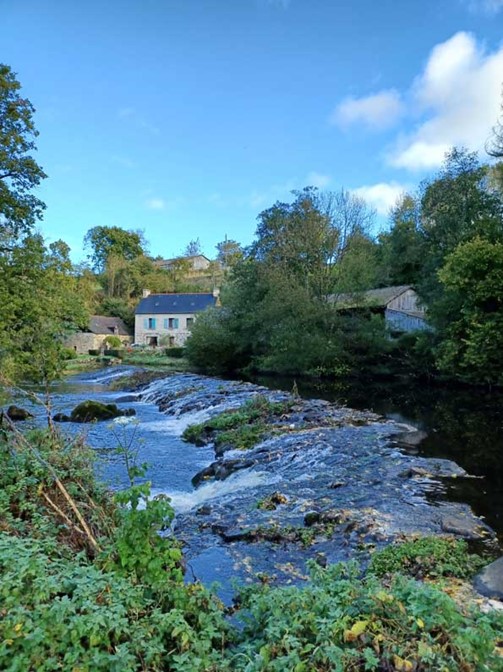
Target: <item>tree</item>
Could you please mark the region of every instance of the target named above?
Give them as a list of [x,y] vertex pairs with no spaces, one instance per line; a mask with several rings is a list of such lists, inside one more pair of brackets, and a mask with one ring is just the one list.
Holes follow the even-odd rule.
[[432,318],[441,339],[437,352],[438,366],[445,372],[470,382],[503,383],[503,366],[501,355],[503,348],[503,242],[493,242],[478,237],[460,245],[447,258],[444,266],[438,274],[445,293],[432,311]]
[[183,256],[188,257],[193,256],[197,256],[202,254],[201,246],[199,238],[189,241],[184,251]]
[[35,139],[38,134],[33,122],[34,108],[30,101],[20,96],[20,85],[10,67],[0,63],[0,247],[12,244],[17,235],[29,232],[37,220],[41,218],[45,204],[29,192],[47,176],[36,162],[29,153],[36,150]]
[[84,237],[84,246],[91,249],[91,253],[88,256],[94,270],[99,273],[104,271],[110,256],[120,257],[127,261],[130,261],[145,253],[147,245],[142,231],[137,231],[125,230],[119,227],[96,226],[89,230]]
[[420,209],[418,201],[409,194],[405,194],[398,201],[391,211],[390,216],[391,226],[390,230],[379,235],[380,276],[379,283],[384,286],[403,285],[409,284],[414,285],[420,280],[423,263],[423,257],[422,253],[423,241],[420,230]]
[[217,253],[217,260],[224,269],[230,269],[243,257],[243,248],[239,243],[226,237],[225,240],[216,245]]
[[503,103],[502,105],[502,112],[500,118],[496,124],[493,128],[492,137],[488,143],[486,149],[489,155],[498,158],[503,158]]
[[503,201],[501,193],[489,188],[487,166],[481,165],[475,153],[471,153],[464,149],[454,149],[449,153],[439,174],[434,180],[423,185],[423,192],[421,202],[421,234],[423,241],[423,265],[420,292],[430,303],[441,291],[438,280],[437,272],[442,266],[447,255],[454,251],[459,244],[471,240],[478,236],[493,242],[503,239]]
[[60,375],[64,366],[64,338],[80,327],[87,326],[88,315],[76,292],[77,281],[72,272],[72,266],[68,256],[69,247],[61,241],[51,244],[47,250],[41,235],[25,235],[22,245],[13,246],[11,252],[0,255],[0,304],[2,308],[2,325],[0,329],[0,361],[4,377],[11,379],[27,379],[48,384]]

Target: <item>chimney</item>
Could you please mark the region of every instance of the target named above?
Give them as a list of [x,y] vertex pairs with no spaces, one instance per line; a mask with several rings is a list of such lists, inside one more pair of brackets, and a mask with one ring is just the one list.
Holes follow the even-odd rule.
[[148,298],[146,297],[150,296],[151,292],[149,289],[143,289],[142,296],[142,298]]

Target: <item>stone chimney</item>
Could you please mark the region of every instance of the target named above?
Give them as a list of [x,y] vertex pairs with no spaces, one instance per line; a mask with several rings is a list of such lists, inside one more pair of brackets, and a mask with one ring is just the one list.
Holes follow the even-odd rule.
[[143,289],[142,296],[142,298],[148,298],[146,297],[150,296],[151,292],[149,289]]

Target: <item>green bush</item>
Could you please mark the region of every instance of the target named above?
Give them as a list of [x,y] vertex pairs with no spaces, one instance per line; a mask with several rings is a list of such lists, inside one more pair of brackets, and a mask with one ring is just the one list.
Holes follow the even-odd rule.
[[486,562],[479,556],[469,553],[467,544],[464,540],[448,539],[437,537],[423,537],[400,543],[390,545],[372,556],[369,566],[368,571],[380,577],[390,574],[401,573],[420,578],[437,578],[443,576],[450,576],[460,578],[471,578]]
[[359,568],[353,564],[331,566],[326,571],[312,563],[311,567],[312,581],[303,587],[263,588],[254,587],[243,591],[241,619],[244,625],[240,633],[240,643],[233,648],[232,669],[238,672],[327,672],[389,671],[410,672],[443,671],[447,672],[503,670],[503,660],[495,649],[503,629],[503,616],[496,611],[486,615],[478,611],[462,610],[448,595],[433,587],[399,576],[385,584],[375,577],[359,578]]
[[164,351],[167,357],[168,356],[174,358],[183,358],[185,355],[185,348],[183,347],[167,347]]
[[88,352],[89,355],[94,356],[99,356],[100,354],[100,350],[98,349],[89,349]]
[[125,355],[125,350],[123,349],[108,349],[104,351],[104,356],[109,357],[111,357],[123,359]]
[[121,340],[119,336],[115,335],[110,335],[105,338],[103,342],[109,349],[118,349],[122,348],[123,345]]

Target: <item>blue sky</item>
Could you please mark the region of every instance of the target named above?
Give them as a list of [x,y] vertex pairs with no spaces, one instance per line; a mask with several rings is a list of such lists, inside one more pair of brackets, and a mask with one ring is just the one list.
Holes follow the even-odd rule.
[[49,242],[62,237],[71,247],[74,261],[84,259],[83,236],[91,227],[101,225],[144,230],[153,256],[179,255],[190,240],[199,238],[205,255],[215,257],[215,245],[227,236],[246,245],[254,238],[257,214],[278,200],[289,200],[291,190],[311,185],[334,190],[345,187],[366,198],[380,213],[379,223],[384,226],[387,210],[402,190],[414,188],[424,177],[435,173],[447,148],[454,144],[481,150],[498,116],[503,78],[503,0],[59,0],[0,0],[0,60],[17,72],[24,94],[35,106],[39,135],[37,159],[49,175],[38,193],[48,206],[40,227]]

